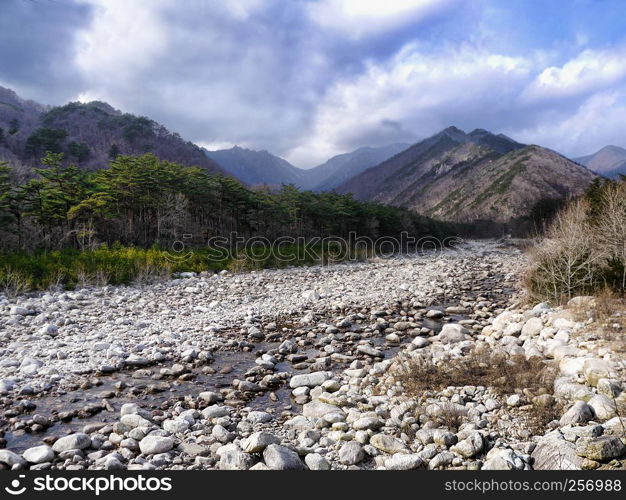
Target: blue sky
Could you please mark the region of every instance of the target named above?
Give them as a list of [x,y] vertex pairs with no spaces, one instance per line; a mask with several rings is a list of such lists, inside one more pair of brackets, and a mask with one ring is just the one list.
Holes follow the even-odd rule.
[[361,146],[416,141],[452,124],[464,129],[482,128],[505,133],[520,141],[545,145],[573,157],[594,151],[607,144],[626,146],[626,18],[625,0],[49,0],[2,0],[0,7],[0,84],[45,104],[61,104],[71,100],[103,100],[122,110],[149,116],[188,139],[212,149],[238,145],[255,149],[266,149],[306,168],[332,156]]

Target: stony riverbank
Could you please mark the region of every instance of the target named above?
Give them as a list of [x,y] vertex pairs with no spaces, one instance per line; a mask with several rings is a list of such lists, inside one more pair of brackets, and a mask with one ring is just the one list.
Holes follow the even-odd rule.
[[[220,469],[413,469],[417,468],[516,469],[620,467],[626,451],[623,440],[626,433],[618,414],[626,402],[624,352],[620,350],[620,322],[610,325],[608,334],[588,318],[594,307],[588,299],[577,299],[568,310],[542,304],[521,307],[516,281],[524,259],[517,249],[490,242],[476,242],[459,249],[429,255],[332,266],[204,276],[186,275],[166,283],[137,287],[110,287],[0,300],[0,431],[5,449],[0,450],[0,467],[19,469],[153,469],[157,468]],[[476,356],[480,382],[427,388],[412,383],[419,367],[440,370]],[[480,363],[496,358],[504,362],[504,375],[522,366],[540,366],[546,377],[512,389],[484,376]],[[488,353],[492,358],[478,358],[476,353]]]

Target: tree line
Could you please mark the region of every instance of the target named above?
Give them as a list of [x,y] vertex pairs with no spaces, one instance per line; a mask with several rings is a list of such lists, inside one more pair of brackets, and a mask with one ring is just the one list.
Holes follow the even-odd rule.
[[92,249],[100,245],[118,243],[124,245],[144,247],[157,246],[165,247],[185,236],[191,245],[201,246],[212,237],[236,235],[245,237],[262,236],[271,240],[283,236],[311,238],[330,236],[347,237],[350,232],[369,237],[398,236],[403,230],[416,237],[429,236],[440,238],[454,234],[458,228],[454,225],[435,221],[401,208],[356,200],[350,195],[342,195],[332,192],[317,193],[299,190],[290,184],[273,190],[267,186],[249,189],[233,178],[212,174],[199,167],[191,167],[161,160],[152,154],[115,157],[106,168],[87,173],[73,165],[64,165],[62,153],[48,151],[32,179],[18,185],[12,181],[9,166],[0,164],[0,252],[66,249]]

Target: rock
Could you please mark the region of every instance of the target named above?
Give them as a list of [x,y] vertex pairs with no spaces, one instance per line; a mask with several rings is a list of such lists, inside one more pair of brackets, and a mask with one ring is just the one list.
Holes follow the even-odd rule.
[[321,455],[317,453],[313,453],[305,455],[305,462],[310,470],[330,470],[331,466],[329,462]]
[[444,316],[444,312],[435,309],[431,309],[426,313],[426,317],[430,319],[436,319],[441,318]]
[[568,301],[567,306],[570,308],[577,308],[586,310],[590,310],[596,307],[596,300],[594,296],[578,296],[574,297]]
[[17,306],[11,306],[9,314],[13,316],[19,315],[20,316],[25,316],[30,314],[29,310],[25,308]]
[[272,421],[273,417],[269,413],[262,411],[251,411],[246,417],[247,421],[254,424],[265,423]]
[[174,446],[174,440],[168,437],[153,435],[148,435],[140,441],[139,445],[141,453],[145,455],[152,455],[169,452]]
[[226,416],[230,414],[231,410],[228,406],[210,406],[202,410],[202,414],[205,419],[218,418]]
[[435,455],[433,458],[431,458],[428,464],[428,469],[432,470],[449,465],[451,464],[455,457],[455,454],[445,451]]
[[235,436],[234,434],[230,432],[225,428],[221,425],[217,424],[213,428],[211,432],[211,436],[221,443],[225,444],[230,442],[234,440]]
[[524,324],[521,330],[521,335],[527,337],[533,337],[538,336],[541,331],[544,327],[543,321],[540,318],[534,317],[527,320]]
[[461,342],[465,340],[465,335],[469,334],[469,330],[458,324],[445,324],[439,334],[439,341],[445,344],[449,344]]
[[484,447],[484,443],[482,435],[478,432],[475,432],[465,439],[460,441],[455,445],[451,447],[451,451],[458,454],[464,458],[471,458],[477,455],[482,452]]
[[300,387],[311,387],[311,388],[322,385],[323,383],[331,378],[332,374],[328,372],[321,371],[308,374],[301,374],[293,376],[290,381],[290,387],[293,389]]
[[257,453],[261,452],[268,446],[274,444],[280,444],[280,439],[272,434],[265,432],[255,432],[250,436],[242,442],[242,446],[243,450],[247,453]]
[[218,402],[222,400],[222,399],[221,395],[215,392],[211,391],[204,391],[199,394],[198,397],[210,405]]
[[205,446],[200,445],[195,443],[187,443],[183,442],[177,447],[181,452],[187,455],[192,458],[199,456],[203,457],[211,454],[211,450]]
[[41,367],[43,367],[43,362],[39,360],[31,358],[24,358],[21,363],[19,367],[19,371],[24,375],[28,376],[32,376],[36,375]]
[[577,455],[575,451],[575,444],[565,440],[562,434],[556,430],[540,438],[536,446],[531,455],[534,460],[533,466],[535,470],[580,470],[582,465],[582,458]]
[[354,441],[348,441],[343,445],[339,451],[339,460],[342,464],[347,465],[355,465],[361,462],[365,458],[365,454],[361,445]]
[[9,467],[13,467],[15,465],[19,465],[21,466],[26,465],[26,461],[18,454],[6,449],[2,449],[0,452],[0,463],[4,464]]
[[319,293],[315,290],[308,290],[302,293],[302,297],[306,300],[311,301],[316,301],[320,299],[321,298]]
[[55,454],[52,448],[46,445],[43,445],[34,447],[28,449],[23,452],[23,457],[30,463],[35,464],[39,464],[52,461],[55,455]]
[[37,335],[42,336],[47,336],[54,337],[58,335],[58,328],[56,325],[50,324],[46,324],[38,330]]
[[151,422],[140,415],[132,413],[134,414],[128,414],[124,415],[119,419],[122,424],[131,428],[144,427],[149,427],[153,424]]
[[370,444],[376,448],[387,453],[392,454],[400,452],[406,450],[405,444],[399,439],[395,437],[383,434],[374,434],[370,439]]
[[370,345],[366,344],[365,344],[357,346],[357,351],[363,354],[373,357],[384,357],[384,353],[378,349],[375,348]]
[[597,394],[589,400],[587,404],[592,408],[594,413],[597,418],[601,421],[607,420],[616,416],[616,407],[613,401],[605,396],[600,394]]
[[585,423],[593,419],[594,414],[592,408],[583,401],[576,401],[572,407],[560,418],[560,426],[573,425]]
[[223,446],[218,449],[216,453],[220,458],[219,464],[218,465],[220,470],[248,470],[254,465],[255,461],[252,456],[244,452],[235,444],[231,443]]
[[328,414],[337,413],[344,413],[341,409],[336,406],[325,403],[318,401],[312,401],[303,405],[302,413],[304,417],[312,417],[321,418]]
[[576,454],[583,457],[596,461],[605,462],[625,454],[626,452],[626,447],[619,437],[615,436],[603,436],[594,438],[580,438],[576,444]]
[[276,444],[272,444],[266,448],[263,453],[263,457],[266,465],[273,470],[301,470],[305,469],[304,465],[300,459],[297,453],[290,449]]
[[72,450],[82,450],[91,447],[91,440],[89,436],[83,433],[76,433],[70,435],[59,438],[53,445],[52,448],[56,453],[61,453],[65,451]]
[[426,347],[430,344],[430,340],[426,338],[422,337],[417,337],[410,343],[415,346],[419,349]]
[[174,419],[169,419],[164,421],[162,425],[163,429],[169,433],[173,434],[182,433],[189,429],[190,425],[189,421],[182,418],[178,418]]
[[146,366],[150,364],[150,362],[147,358],[134,354],[132,354],[126,358],[125,362],[124,362],[126,366],[135,367],[139,367]]
[[612,374],[611,364],[604,360],[596,358],[589,358],[584,360],[583,369],[583,374],[588,384],[593,387],[597,386],[600,379],[609,378]]
[[390,470],[412,470],[420,468],[424,465],[424,461],[419,455],[415,454],[407,454],[397,453],[390,457],[385,459],[384,464],[385,469]]
[[370,417],[366,416],[358,419],[352,425],[354,429],[359,430],[377,430],[382,427],[385,423],[376,417]]
[[399,321],[401,322],[396,322],[393,326],[394,330],[399,331],[403,331],[407,330],[413,326],[410,322],[403,321]]
[[507,325],[504,330],[503,333],[504,336],[514,336],[516,337],[520,335],[523,327],[522,323],[516,322],[512,322]]

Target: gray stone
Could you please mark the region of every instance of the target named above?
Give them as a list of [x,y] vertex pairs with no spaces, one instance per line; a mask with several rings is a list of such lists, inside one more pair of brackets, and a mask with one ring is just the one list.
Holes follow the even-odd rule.
[[616,416],[616,407],[613,401],[605,396],[600,394],[598,394],[589,400],[587,404],[592,408],[594,413],[597,418],[601,421],[607,420]]
[[174,446],[174,440],[168,437],[153,435],[148,435],[140,441],[139,446],[141,452],[145,455],[151,455],[163,453],[170,451]]
[[325,381],[331,378],[331,373],[321,371],[308,374],[301,374],[293,376],[290,381],[290,387],[293,389],[300,387],[311,387],[311,388],[322,385]]
[[232,443],[221,447],[217,451],[217,455],[221,458],[218,465],[220,470],[248,470],[254,465],[255,461],[252,456],[242,451],[239,447]]
[[30,463],[34,464],[38,464],[52,461],[55,455],[55,454],[51,447],[44,445],[33,447],[28,449],[23,452],[23,457]]
[[561,426],[572,425],[580,424],[585,423],[593,419],[594,414],[592,408],[583,401],[577,401],[572,406],[561,418],[559,422]]
[[242,446],[243,450],[247,453],[257,453],[261,452],[268,446],[272,444],[280,444],[280,439],[272,434],[265,432],[255,432],[250,436],[242,442]]
[[336,406],[325,403],[318,401],[312,401],[304,405],[302,410],[303,416],[308,417],[314,417],[319,418],[323,417],[328,414],[335,413],[342,413],[342,410]]
[[365,458],[365,454],[362,446],[358,443],[354,441],[349,441],[344,444],[339,451],[339,460],[342,464],[347,465],[355,465],[361,462]]
[[83,433],[76,433],[66,436],[62,437],[56,441],[53,445],[52,449],[57,453],[61,453],[65,451],[78,449],[81,450],[91,447],[91,440],[89,436]]
[[463,440],[458,442],[456,445],[451,448],[451,451],[456,453],[465,458],[471,458],[477,455],[482,452],[484,447],[484,443],[482,435],[478,432],[473,432],[470,436]]
[[540,438],[536,446],[531,455],[534,460],[533,468],[536,470],[581,470],[582,458],[575,453],[575,444],[565,440],[558,430],[550,433]]
[[390,457],[385,459],[384,464],[385,469],[390,470],[411,470],[420,468],[425,464],[421,456],[417,454],[407,454],[397,453]]
[[626,447],[619,437],[615,436],[602,436],[594,438],[580,438],[576,444],[576,454],[596,461],[605,462],[618,457],[626,453]]
[[266,448],[263,453],[263,457],[266,465],[273,470],[301,470],[305,468],[297,453],[290,449],[276,444],[272,444]]
[[535,317],[532,317],[525,322],[522,328],[521,333],[522,336],[531,337],[537,336],[541,331],[544,327],[543,321],[539,318]]
[[6,449],[2,449],[0,452],[0,463],[4,464],[9,467],[13,467],[15,465],[26,465],[26,461],[18,454]]
[[393,436],[382,434],[374,434],[370,439],[370,444],[376,448],[387,453],[392,454],[400,452],[406,449],[404,442],[397,438]]
[[439,335],[439,341],[445,344],[451,344],[461,342],[465,340],[465,335],[469,334],[469,330],[458,324],[447,324],[443,326],[443,327]]
[[321,455],[317,453],[313,453],[305,455],[305,462],[310,470],[330,470],[331,466],[329,462]]

